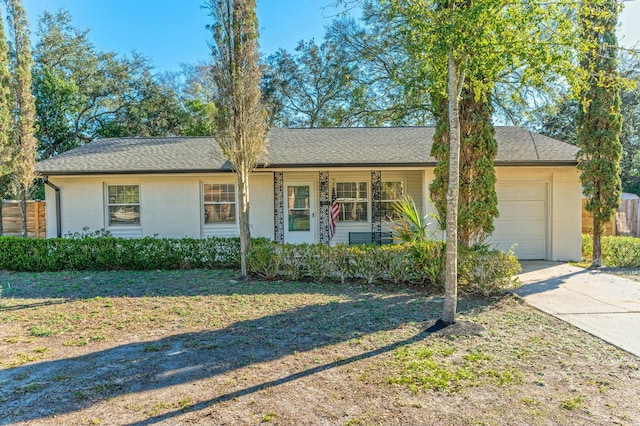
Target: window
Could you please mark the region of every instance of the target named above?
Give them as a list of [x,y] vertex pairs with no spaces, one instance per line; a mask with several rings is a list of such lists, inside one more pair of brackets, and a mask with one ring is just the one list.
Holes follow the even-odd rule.
[[336,197],[340,207],[339,214],[339,221],[346,222],[353,222],[368,221],[368,182],[338,182],[336,185]]
[[134,225],[140,226],[140,185],[107,185],[107,205],[109,226]]
[[236,197],[234,184],[214,184],[204,183],[204,202],[205,224],[224,223],[236,223]]
[[399,217],[394,208],[394,204],[404,196],[404,185],[402,181],[397,181],[395,182],[382,182],[381,193],[381,201],[380,205],[381,209],[381,216],[383,220],[393,220]]
[[307,184],[303,186],[287,186],[288,200],[288,211],[289,231],[310,231],[310,206],[309,204],[310,188]]

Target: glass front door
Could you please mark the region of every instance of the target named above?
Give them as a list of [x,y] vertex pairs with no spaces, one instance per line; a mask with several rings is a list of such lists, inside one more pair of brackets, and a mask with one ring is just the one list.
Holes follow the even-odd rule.
[[315,243],[315,214],[314,187],[312,183],[290,183],[285,186],[285,210],[286,214],[285,223],[285,241],[289,243]]

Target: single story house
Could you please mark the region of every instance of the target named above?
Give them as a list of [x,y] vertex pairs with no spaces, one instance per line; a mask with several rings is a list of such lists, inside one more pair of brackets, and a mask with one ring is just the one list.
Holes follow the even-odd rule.
[[[269,155],[250,177],[250,223],[252,235],[289,243],[318,242],[334,244],[348,241],[348,233],[390,230],[389,214],[393,203],[404,195],[410,195],[426,214],[436,211],[427,196],[436,162],[430,153],[434,129],[426,127],[387,127],[383,128],[348,128],[272,129],[269,134]],[[44,178],[46,185],[48,238],[88,229],[104,229],[120,237],[182,237],[237,236],[239,232],[236,176],[221,155],[215,140],[209,137],[160,137],[156,138],[117,138],[96,140],[78,148],[38,163],[37,170]],[[513,246],[520,259],[576,260],[581,258],[581,187],[576,166],[577,147],[518,127],[496,127],[499,150],[495,161],[500,216],[495,222],[495,231],[488,241],[502,250]],[[340,204],[340,213],[335,235],[329,242],[329,210],[333,189]],[[442,237],[433,219],[431,229],[436,239]]]

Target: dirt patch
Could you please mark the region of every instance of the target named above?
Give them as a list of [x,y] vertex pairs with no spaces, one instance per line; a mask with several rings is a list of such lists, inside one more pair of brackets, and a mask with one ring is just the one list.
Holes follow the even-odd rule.
[[461,337],[480,336],[485,329],[481,325],[468,321],[457,321],[452,324],[445,323],[440,319],[425,322],[420,326],[427,332],[434,335],[450,337]]
[[43,273],[39,274],[0,273],[0,424],[58,425],[63,424],[242,424],[447,424],[456,425],[479,424],[633,424],[640,416],[637,396],[640,391],[639,360],[567,324],[528,307],[512,296],[494,300],[460,299],[457,323],[440,329],[436,324],[442,309],[442,297],[414,289],[328,284],[273,282],[235,283],[233,271]]

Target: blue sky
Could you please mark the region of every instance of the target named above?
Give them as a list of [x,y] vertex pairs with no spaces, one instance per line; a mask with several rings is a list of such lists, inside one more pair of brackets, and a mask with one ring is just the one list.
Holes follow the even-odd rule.
[[[151,58],[159,70],[178,71],[180,63],[193,63],[206,59],[209,53],[207,42],[209,35],[204,26],[212,21],[201,7],[203,0],[23,0],[32,29],[44,10],[55,11],[64,8],[70,12],[75,26],[90,30],[89,39],[100,49],[125,53],[135,50]],[[300,40],[314,37],[319,41],[323,36],[325,26],[329,24],[337,12],[335,8],[325,8],[331,0],[258,0],[258,13],[261,35],[261,52],[272,53],[282,47],[292,51]]]
[[[211,21],[202,7],[204,0],[23,0],[32,29],[43,10],[56,11],[63,8],[70,12],[75,26],[90,30],[89,39],[100,49],[127,54],[135,50],[150,58],[159,71],[178,71],[181,63],[194,63],[207,59],[209,52],[207,41],[209,36],[204,26]],[[291,51],[299,40],[314,38],[321,41],[325,29],[339,10],[326,7],[334,0],[257,0],[261,35],[261,49],[264,54],[273,53],[281,47]],[[640,0],[626,1],[626,7],[621,18],[623,43],[627,48],[640,41]]]

